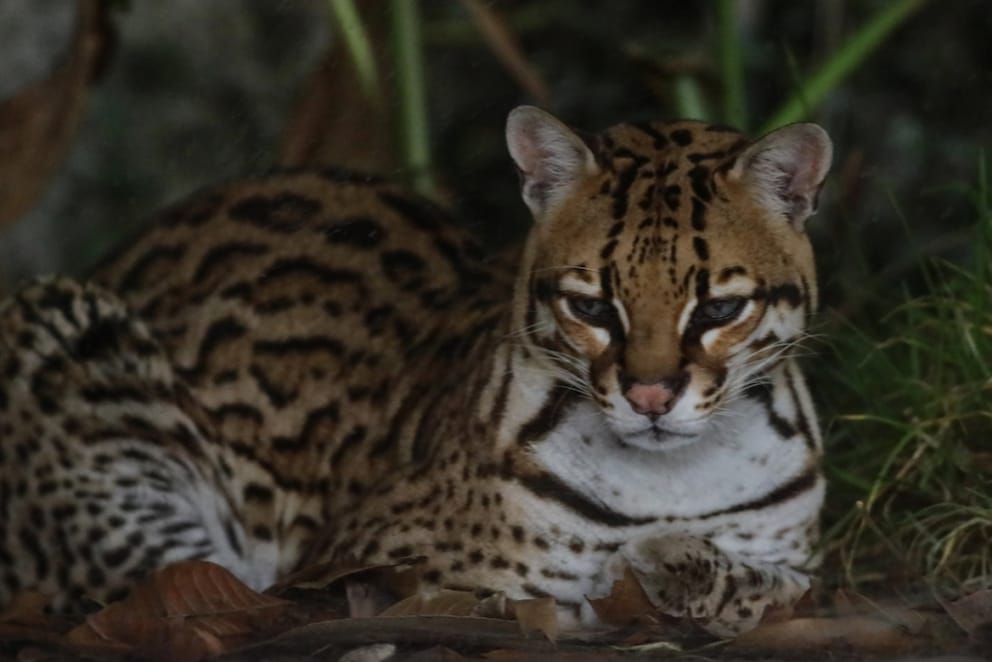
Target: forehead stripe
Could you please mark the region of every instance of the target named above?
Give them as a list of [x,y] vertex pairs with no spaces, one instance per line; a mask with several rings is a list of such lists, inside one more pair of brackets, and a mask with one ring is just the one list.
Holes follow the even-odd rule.
[[613,218],[617,220],[621,219],[626,213],[628,205],[628,194],[629,190],[636,178],[639,165],[635,162],[618,175],[616,187],[614,193],[614,199],[612,213]]
[[693,246],[696,254],[699,259],[705,262],[709,258],[707,241],[698,235],[693,238]]
[[692,207],[691,216],[691,222],[693,229],[700,232],[704,230],[706,226],[705,219],[705,212],[706,214],[705,204],[699,198],[693,197],[691,200]]
[[709,187],[709,179],[710,171],[706,167],[700,166],[696,166],[688,172],[693,193],[704,202],[708,202],[712,199],[712,194]]
[[705,298],[709,290],[709,271],[706,269],[700,269],[696,274],[696,299],[701,300]]

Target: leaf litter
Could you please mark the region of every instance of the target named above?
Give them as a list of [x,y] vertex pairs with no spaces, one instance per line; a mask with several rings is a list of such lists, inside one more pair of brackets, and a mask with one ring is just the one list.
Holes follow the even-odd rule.
[[21,592],[0,615],[0,656],[21,652],[34,659],[45,659],[44,651],[98,659],[199,660],[206,659],[243,660],[282,657],[363,660],[387,659],[390,655],[423,655],[424,659],[485,659],[585,660],[638,655],[665,656],[690,654],[700,659],[755,657],[825,659],[833,655],[864,656],[975,652],[987,648],[992,627],[992,590],[979,590],[953,601],[936,601],[912,607],[891,602],[877,602],[859,594],[839,592],[817,608],[809,599],[795,608],[767,613],[760,626],[732,641],[716,641],[687,619],[675,619],[656,612],[632,572],[615,582],[609,595],[589,601],[589,606],[607,626],[595,631],[570,631],[560,627],[557,604],[550,598],[513,600],[500,593],[484,595],[458,590],[425,590],[420,581],[422,559],[408,559],[392,564],[329,563],[306,569],[262,593],[252,590],[219,565],[201,561],[183,561],[152,574],[126,597],[74,623],[51,613],[45,595]]

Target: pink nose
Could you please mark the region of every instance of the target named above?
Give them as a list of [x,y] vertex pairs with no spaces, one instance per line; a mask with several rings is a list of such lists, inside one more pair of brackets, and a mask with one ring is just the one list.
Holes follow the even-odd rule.
[[625,396],[636,413],[644,415],[662,415],[667,413],[670,409],[669,405],[676,394],[671,390],[666,388],[660,384],[644,384],[636,383],[626,391]]

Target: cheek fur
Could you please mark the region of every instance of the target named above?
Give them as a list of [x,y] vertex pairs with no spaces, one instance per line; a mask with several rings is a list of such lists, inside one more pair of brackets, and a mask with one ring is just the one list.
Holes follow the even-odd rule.
[[560,334],[571,348],[591,361],[601,354],[609,345],[611,341],[610,333],[604,328],[584,324],[574,319],[564,311],[565,303],[560,303],[556,308],[555,313]]

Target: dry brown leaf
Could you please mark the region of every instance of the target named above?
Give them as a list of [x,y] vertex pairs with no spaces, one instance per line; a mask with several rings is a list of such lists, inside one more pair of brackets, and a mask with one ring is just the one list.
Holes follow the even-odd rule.
[[0,613],[0,641],[27,641],[60,645],[64,642],[64,634],[75,624],[63,618],[45,612],[50,600],[48,596],[33,590],[27,590],[17,593]]
[[[279,164],[285,167],[316,167],[334,165],[370,172],[391,172],[400,162],[400,152],[397,146],[396,132],[392,130],[395,104],[389,103],[390,85],[379,85],[383,99],[375,100],[364,92],[343,39],[334,38],[324,58],[305,85],[287,121],[281,141]],[[391,65],[389,49],[389,13],[382,8],[383,3],[362,2],[355,4],[372,43],[378,46],[373,52],[378,72],[388,71]]]
[[656,609],[651,603],[633,572],[628,565],[625,569],[623,578],[614,582],[610,592],[606,597],[596,599],[586,598],[601,621],[607,624],[621,626],[627,625],[643,616],[655,613]]
[[239,659],[271,659],[297,655],[312,655],[315,650],[346,650],[372,641],[394,643],[401,647],[443,646],[478,651],[508,648],[524,651],[554,652],[562,648],[561,644],[552,644],[542,637],[522,638],[518,624],[511,621],[491,618],[442,616],[402,616],[355,619],[342,619],[313,623],[295,628],[269,640],[238,650]]
[[419,558],[389,564],[364,564],[349,560],[338,560],[316,564],[307,567],[286,577],[266,590],[266,594],[280,596],[293,589],[328,591],[338,588],[344,589],[348,582],[370,584],[388,589],[402,599],[419,591],[421,570]]
[[61,64],[45,79],[26,86],[13,97],[0,102],[0,225],[14,220],[31,207],[68,151],[82,115],[83,104],[90,83],[106,54],[110,33],[106,18],[106,3],[96,0],[81,0],[74,39]]
[[972,638],[982,638],[980,633],[992,626],[992,589],[985,589],[970,594],[953,602],[940,601],[941,605],[954,622],[966,632]]
[[890,600],[876,600],[859,593],[848,590],[838,590],[834,597],[834,608],[837,616],[866,617],[872,617],[880,619],[903,628],[910,633],[919,633],[927,624],[927,618],[922,613],[903,604],[897,604]]
[[855,603],[857,599],[856,594],[844,589],[837,589],[833,595],[833,607],[836,614],[842,616],[856,615],[861,611]]
[[368,583],[346,582],[345,588],[347,605],[347,615],[352,618],[366,618],[378,615],[396,602],[395,596],[382,588]]
[[807,590],[795,603],[788,605],[770,605],[765,607],[760,620],[761,624],[786,621],[801,616],[813,616],[816,612],[816,603],[811,591]]
[[522,633],[528,635],[535,632],[539,632],[545,635],[549,641],[555,642],[559,634],[559,627],[557,611],[557,605],[551,597],[509,601],[510,608],[520,626]]
[[68,634],[68,642],[81,648],[154,656],[159,659],[197,659],[225,651],[259,633],[277,629],[279,616],[285,614],[292,602],[254,592],[220,565],[202,561],[186,561],[169,566],[153,574],[137,586],[126,599],[109,605]]
[[350,560],[337,560],[308,566],[285,577],[268,588],[264,593],[278,596],[290,589],[323,590],[344,579],[370,571],[385,567],[390,567],[389,564],[363,564]]
[[5,624],[26,626],[51,627],[52,619],[45,611],[50,601],[49,597],[37,591],[27,590],[17,593],[0,613],[0,624]]
[[835,650],[853,650],[861,653],[890,654],[908,651],[919,646],[922,639],[904,625],[879,616],[863,614],[831,618],[827,617],[796,618],[792,620],[763,624],[751,631],[743,634],[728,645],[734,649],[795,652]]
[[461,616],[475,616],[480,602],[473,592],[443,589],[433,594],[427,595],[415,594],[397,602],[380,613],[382,617],[403,616],[434,615]]

